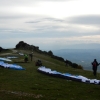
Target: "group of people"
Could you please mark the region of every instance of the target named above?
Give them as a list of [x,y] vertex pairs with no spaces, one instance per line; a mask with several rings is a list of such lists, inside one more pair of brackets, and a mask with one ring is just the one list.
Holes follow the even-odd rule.
[[[30,57],[31,62],[33,58],[33,51],[32,53],[28,54],[30,55],[24,54],[24,62],[26,62],[30,59],[27,58]],[[42,64],[41,60],[37,60],[36,64],[34,65],[38,66],[42,66]]]
[[[100,62],[99,64],[95,58],[94,61],[90,64],[92,64],[93,75],[96,76],[97,74],[97,68],[100,64]],[[27,62],[28,60],[28,55],[26,54],[24,54],[24,61]],[[30,54],[29,55],[32,62],[33,56],[33,52]],[[35,64],[42,64],[41,61],[39,61]]]
[[97,68],[100,64],[100,62],[99,64],[95,58],[94,61],[90,64],[92,64],[93,75],[96,76],[97,76]]

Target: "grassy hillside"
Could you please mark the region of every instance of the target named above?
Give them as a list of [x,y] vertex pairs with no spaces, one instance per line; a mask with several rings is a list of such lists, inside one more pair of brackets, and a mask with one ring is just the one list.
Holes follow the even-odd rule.
[[[35,66],[35,62],[39,59],[42,61],[43,65],[47,67],[47,68],[51,68],[52,70],[56,70],[63,73],[69,72],[68,73],[79,75],[82,75],[88,78],[93,79],[95,78],[92,73],[92,72],[73,68],[65,66],[65,63],[61,62],[46,55],[40,54],[36,52],[34,52],[33,61],[28,60],[30,61],[28,63],[24,63],[23,61],[24,57],[19,55],[15,52],[13,51],[9,53],[4,53],[0,53],[0,57],[4,56],[3,57],[12,55],[18,56],[19,57],[15,59],[11,59],[14,60],[10,63],[15,63],[22,66],[26,70],[17,70],[1,68],[0,66],[0,100],[99,100],[100,98],[100,85],[98,85],[83,83],[77,82],[64,79],[48,76],[38,72],[37,69],[39,67]],[[30,51],[26,51],[20,50],[18,52],[26,53],[30,53]],[[98,72],[98,75],[96,79],[100,79],[100,75]]]

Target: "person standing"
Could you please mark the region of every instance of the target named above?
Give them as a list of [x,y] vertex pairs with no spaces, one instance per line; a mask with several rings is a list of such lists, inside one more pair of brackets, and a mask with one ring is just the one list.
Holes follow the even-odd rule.
[[27,62],[28,60],[28,55],[26,54],[24,54],[24,61]]
[[94,77],[95,76],[97,75],[97,68],[99,64],[95,58],[93,62],[92,63],[92,68]]
[[32,62],[33,56],[33,52],[30,54],[29,55],[31,59]]
[[68,62],[67,58],[65,62],[68,67],[69,64],[69,60]]

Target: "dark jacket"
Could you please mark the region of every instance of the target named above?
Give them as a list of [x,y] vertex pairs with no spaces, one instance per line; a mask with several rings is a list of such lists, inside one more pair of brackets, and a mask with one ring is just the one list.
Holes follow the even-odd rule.
[[93,70],[97,69],[98,64],[99,65],[97,61],[96,60],[95,58],[94,61],[92,63]]

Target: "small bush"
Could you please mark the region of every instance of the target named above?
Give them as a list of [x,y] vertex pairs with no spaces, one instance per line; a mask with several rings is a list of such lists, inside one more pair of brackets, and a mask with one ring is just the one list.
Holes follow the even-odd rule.
[[80,65],[77,66],[78,69],[82,69],[83,71],[83,67]]

